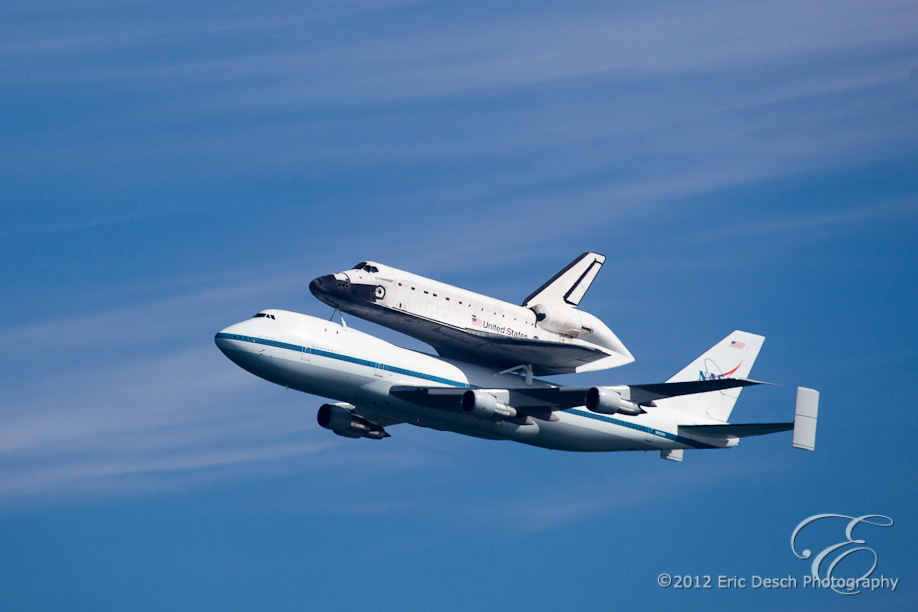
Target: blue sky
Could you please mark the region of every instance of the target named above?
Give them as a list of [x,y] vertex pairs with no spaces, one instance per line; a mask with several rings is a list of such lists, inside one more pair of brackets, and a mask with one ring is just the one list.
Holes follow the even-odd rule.
[[[911,552],[918,543],[914,400],[918,232],[918,8],[909,2],[635,3],[452,3],[434,2],[222,3],[103,1],[5,3],[0,28],[0,296],[3,390],[0,406],[0,608],[7,610],[191,609],[606,610],[616,606],[915,610],[918,579]],[[267,306],[330,315],[307,291],[308,280],[370,258],[516,303],[586,249],[603,252],[609,259],[581,306],[607,322],[638,359],[634,365],[557,382],[618,384],[661,381],[735,328],[768,337],[752,375],[785,386],[745,390],[732,418],[747,422],[788,420],[797,384],[822,391],[817,452],[791,450],[787,434],[747,440],[730,452],[689,452],[681,465],[648,453],[576,455],[402,427],[383,442],[340,439],[314,424],[319,399],[272,386],[237,369],[213,346],[213,333]],[[807,566],[790,552],[789,534],[803,518],[822,512],[889,515],[896,525],[863,533],[878,554],[878,572],[901,579],[897,590],[848,597],[813,591],[677,591],[656,586],[657,574],[803,576]],[[351,325],[414,348],[419,343],[352,318]]]

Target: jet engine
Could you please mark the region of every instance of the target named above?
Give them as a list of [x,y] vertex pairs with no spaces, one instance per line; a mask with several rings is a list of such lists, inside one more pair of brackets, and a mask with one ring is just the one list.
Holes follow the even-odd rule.
[[371,422],[360,416],[353,413],[353,407],[348,404],[323,404],[319,409],[317,415],[318,424],[322,427],[328,429],[341,436],[351,438],[359,438],[364,437],[372,439],[381,439],[389,436],[382,427]]
[[536,317],[537,325],[545,330],[575,338],[581,334],[592,334],[598,321],[603,326],[593,315],[568,306],[539,303],[531,307]]
[[611,414],[620,413],[628,415],[636,416],[644,412],[639,406],[629,400],[624,399],[618,391],[605,387],[591,387],[587,392],[585,396],[585,405],[590,411],[602,414]]
[[499,402],[493,395],[479,390],[468,390],[462,395],[460,404],[462,412],[486,419],[496,420],[514,418],[517,416],[517,411],[512,407]]

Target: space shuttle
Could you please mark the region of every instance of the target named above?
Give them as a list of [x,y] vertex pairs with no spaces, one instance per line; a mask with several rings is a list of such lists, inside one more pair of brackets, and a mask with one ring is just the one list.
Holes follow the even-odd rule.
[[617,336],[597,317],[577,308],[605,261],[605,255],[589,252],[581,255],[525,299],[519,306],[371,261],[360,262],[350,270],[318,277],[310,282],[309,289],[320,300],[338,310],[404,333],[430,345],[442,356],[497,367],[506,372],[517,371],[527,377],[604,370],[633,362],[634,358]]

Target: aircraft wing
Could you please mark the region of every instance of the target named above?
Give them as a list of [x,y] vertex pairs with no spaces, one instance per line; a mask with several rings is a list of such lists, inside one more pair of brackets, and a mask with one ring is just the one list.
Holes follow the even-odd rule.
[[746,379],[722,378],[723,379],[693,381],[629,385],[630,393],[630,400],[641,405],[652,405],[655,400],[701,393],[762,384],[770,385],[774,383]]
[[[363,317],[375,322],[406,333],[432,346],[438,354],[444,357],[485,364],[501,369],[526,364],[533,364],[533,374],[539,376],[572,373],[582,366],[610,358],[620,358],[622,362],[605,366],[612,367],[632,362],[633,358],[615,354],[591,346],[534,339],[516,338],[459,327],[437,320],[388,308],[379,307],[375,312],[376,318]],[[405,328],[406,323],[411,329]]]
[[[673,397],[768,383],[744,379],[723,378],[725,379],[683,382],[609,386],[608,388],[621,394],[623,398],[641,406],[653,407],[655,400]],[[511,404],[515,406],[513,399],[522,400],[519,405],[524,408],[531,406],[555,406],[560,409],[584,405],[585,394],[593,387],[550,387],[548,388],[515,388],[510,390]]]
[[433,346],[440,355],[478,362],[489,362],[499,367],[510,367],[526,363],[533,364],[534,375],[540,376],[575,372],[578,367],[609,357],[608,353],[586,346],[541,340],[517,339],[496,337],[492,334],[477,333],[440,324],[433,335],[423,339]]
[[371,422],[382,427],[404,423],[405,421],[398,419],[396,419],[358,406],[354,408],[353,412]]
[[451,387],[426,387],[404,386],[395,386],[390,389],[390,395],[409,402],[430,408],[458,412],[460,408],[460,400],[462,396],[468,389]]
[[[461,399],[469,388],[436,387],[394,386],[390,390],[390,395],[409,402],[429,408],[457,413],[461,411]],[[483,389],[497,394],[509,394],[509,405],[521,412],[543,420],[551,420],[551,413],[556,410],[583,404],[583,395],[569,394],[565,396],[563,401],[555,401],[561,397],[556,393],[550,393],[544,394],[548,401],[543,401],[527,396],[519,395],[508,389]],[[554,392],[560,388],[548,388],[541,391]]]
[[738,438],[763,435],[790,430],[794,429],[794,422],[785,423],[759,423],[737,424],[691,425],[680,425],[678,430],[699,436],[714,437],[712,438],[734,437]]
[[[587,392],[594,387],[525,387],[505,389],[480,389],[486,392],[491,391],[497,394],[507,394],[509,405],[536,418],[549,419],[551,412],[584,405]],[[654,400],[766,383],[745,379],[724,378],[712,380],[636,385],[623,385],[607,387],[639,407],[655,407]],[[404,386],[394,386],[390,391],[391,395],[409,402],[431,408],[459,412],[461,397],[467,392],[469,388]]]

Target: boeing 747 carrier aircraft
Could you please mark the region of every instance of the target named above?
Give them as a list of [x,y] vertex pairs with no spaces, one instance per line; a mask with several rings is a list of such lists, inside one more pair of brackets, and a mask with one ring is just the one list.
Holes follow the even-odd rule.
[[272,383],[332,400],[318,408],[318,424],[344,437],[378,439],[389,437],[386,428],[402,423],[495,440],[511,440],[545,448],[572,451],[609,451],[658,450],[665,459],[681,461],[685,450],[735,447],[741,438],[792,430],[794,447],[814,450],[818,392],[798,387],[794,422],[733,424],[728,421],[742,387],[760,384],[747,378],[765,338],[741,331],[733,332],[664,383],[569,388],[526,376],[500,372],[491,366],[412,351],[333,322],[283,310],[263,310],[251,318],[221,330],[214,340],[221,351],[238,366]]
[[352,269],[314,279],[308,287],[317,298],[333,307],[414,337],[434,347],[440,355],[489,364],[500,369],[521,369],[531,376],[603,370],[631,363],[635,359],[618,338],[601,320],[577,307],[604,263],[605,255],[589,252],[581,255],[524,300],[520,306],[443,283],[375,262],[361,262]]

